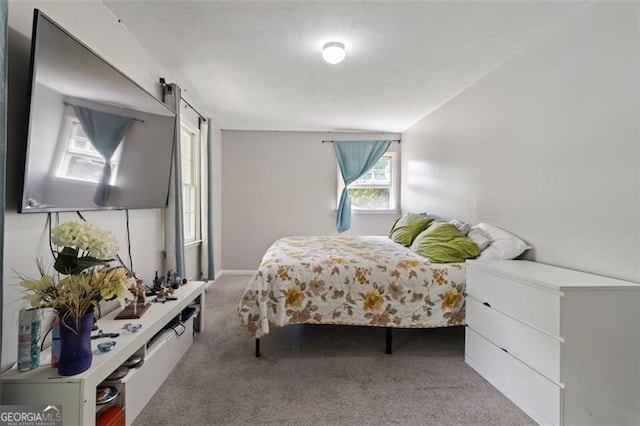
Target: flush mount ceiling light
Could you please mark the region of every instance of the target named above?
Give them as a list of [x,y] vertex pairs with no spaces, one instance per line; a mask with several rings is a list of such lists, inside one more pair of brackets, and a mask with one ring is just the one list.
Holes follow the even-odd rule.
[[344,59],[346,55],[345,46],[342,42],[327,42],[323,47],[322,56],[324,60],[330,64],[335,64],[339,63]]

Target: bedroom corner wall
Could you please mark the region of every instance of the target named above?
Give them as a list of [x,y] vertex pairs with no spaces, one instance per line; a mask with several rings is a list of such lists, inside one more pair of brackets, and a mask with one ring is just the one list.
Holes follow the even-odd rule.
[[526,256],[537,261],[640,282],[640,190],[639,185],[640,101],[640,4],[636,2],[595,2],[581,14],[527,48],[462,93],[403,133],[401,198],[403,211],[426,211],[475,223],[483,221],[502,227],[524,238],[536,249]]
[[[20,189],[20,165],[23,161],[20,153],[26,137],[26,107],[31,29],[34,8],[40,9],[151,93],[160,98],[159,76],[172,82],[174,76],[147,51],[117,19],[100,0],[88,0],[80,2],[65,2],[10,0],[8,10],[9,39],[8,54],[7,178],[4,244],[5,244],[3,286],[4,305],[3,320],[2,370],[9,368],[17,359],[17,326],[18,312],[23,303],[18,287],[17,273],[33,275],[37,273],[34,262],[34,258],[50,259],[46,223],[46,214],[17,214],[17,201]],[[135,270],[141,278],[151,281],[155,270],[162,270],[163,260],[164,233],[162,209],[130,210],[131,244]],[[123,258],[127,261],[125,212],[121,211],[87,212],[85,218],[113,232],[117,239]],[[75,213],[61,213],[60,221],[75,219]]]
[[[223,204],[222,217],[222,271],[250,271],[256,269],[266,249],[278,238],[293,235],[336,235],[337,177],[337,163],[333,146],[329,143],[321,143],[322,140],[352,139],[396,139],[398,134],[324,133],[317,132],[236,131],[222,130],[222,200]],[[374,235],[386,235],[397,215],[393,214],[352,214],[352,228],[345,234]],[[399,150],[399,144],[393,143],[389,150]]]

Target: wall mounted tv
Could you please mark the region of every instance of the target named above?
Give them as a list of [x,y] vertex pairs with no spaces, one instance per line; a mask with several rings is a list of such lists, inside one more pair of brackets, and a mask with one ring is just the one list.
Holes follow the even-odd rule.
[[22,213],[35,212],[153,208],[167,207],[174,141],[176,113],[99,56],[36,8],[34,12],[33,34],[31,48],[31,68],[29,114],[22,198],[18,211]]

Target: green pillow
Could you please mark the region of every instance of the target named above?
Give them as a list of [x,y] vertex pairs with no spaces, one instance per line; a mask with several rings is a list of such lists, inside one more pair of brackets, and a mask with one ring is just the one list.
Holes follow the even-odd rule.
[[463,262],[467,259],[479,256],[480,251],[477,245],[470,239],[462,234],[453,224],[447,223],[437,223],[432,225],[416,237],[411,246],[412,250],[423,257],[428,258],[431,263],[446,263]]
[[394,241],[407,247],[411,245],[416,236],[426,229],[434,219],[430,217],[412,213],[407,213],[395,221],[389,234],[389,237]]

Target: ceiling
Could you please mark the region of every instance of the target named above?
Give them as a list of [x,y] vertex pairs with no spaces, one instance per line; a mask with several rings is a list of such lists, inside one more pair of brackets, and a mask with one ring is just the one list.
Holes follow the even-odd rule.
[[[213,1],[101,0],[152,54],[178,77],[177,83],[186,91],[185,97],[222,129],[259,130],[401,132],[461,92],[523,48],[584,8],[585,3],[552,1],[352,1]],[[322,44],[334,40],[344,42],[347,52],[346,60],[337,65],[326,64],[320,57]]]

